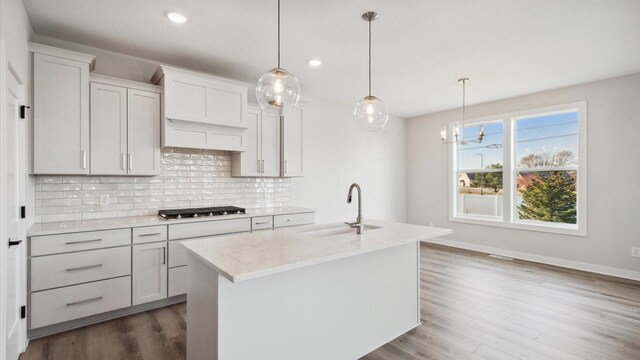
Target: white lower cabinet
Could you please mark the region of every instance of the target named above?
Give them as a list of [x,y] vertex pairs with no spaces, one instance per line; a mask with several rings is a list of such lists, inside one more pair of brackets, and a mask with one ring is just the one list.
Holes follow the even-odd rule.
[[[30,298],[29,317],[29,336],[39,336],[48,335],[112,317],[132,313],[125,308],[141,304],[149,305],[138,307],[135,311],[182,301],[187,290],[187,280],[186,251],[180,243],[191,239],[206,237],[213,241],[218,236],[314,223],[314,212],[306,212],[282,215],[272,215],[157,225],[128,228],[35,236],[29,237],[29,294]],[[109,314],[103,313],[119,310]]]
[[278,215],[274,216],[274,228],[278,228],[311,224],[315,223],[315,215],[312,211],[308,213],[302,213],[282,215]]
[[187,259],[186,251],[179,241],[169,241],[169,267],[171,268],[186,265]]
[[127,276],[118,278],[59,288],[45,291],[31,293],[31,328],[37,328],[80,318],[118,309],[131,306],[131,276]]
[[182,266],[178,267],[169,269],[169,288],[168,293],[170,297],[179,295],[186,294],[187,288],[187,266]]
[[133,263],[132,305],[136,305],[166,298],[167,296],[167,271],[168,267],[167,256],[167,241],[132,246],[133,255],[132,257]]
[[72,253],[48,256],[35,257],[31,259],[31,291],[37,291],[117,277],[131,274],[131,246],[87,251],[80,253]]

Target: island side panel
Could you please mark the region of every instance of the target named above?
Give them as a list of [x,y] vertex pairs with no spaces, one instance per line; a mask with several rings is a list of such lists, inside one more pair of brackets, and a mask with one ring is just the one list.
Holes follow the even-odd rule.
[[[237,283],[233,283],[222,277],[218,277],[219,338],[218,359],[223,360],[259,359],[264,360],[301,359],[354,359],[369,352],[411,329],[419,325],[419,246],[416,242],[403,245]],[[203,317],[197,316],[196,321],[204,321]],[[191,332],[191,321],[186,331]]]
[[219,275],[192,255],[187,253],[188,274],[187,281],[187,358],[191,360],[207,359],[212,360],[218,360],[218,289]]

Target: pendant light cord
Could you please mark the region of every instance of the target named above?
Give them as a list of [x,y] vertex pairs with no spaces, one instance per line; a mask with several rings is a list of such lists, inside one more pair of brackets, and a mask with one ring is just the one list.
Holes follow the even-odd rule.
[[463,134],[462,140],[465,141],[466,139],[466,134],[464,130],[465,124],[465,117],[466,97],[466,80],[463,80],[462,85],[463,83],[463,94],[462,111],[463,125],[463,129],[462,136]]
[[278,39],[277,43],[278,51],[277,64],[277,68],[280,68],[280,22],[280,0],[278,0],[277,3],[278,16],[277,21],[277,35]]
[[372,50],[371,31],[371,19],[368,20],[369,30],[368,28],[369,34],[369,72],[368,76],[369,80],[369,95],[371,98],[371,72],[372,54],[371,56]]

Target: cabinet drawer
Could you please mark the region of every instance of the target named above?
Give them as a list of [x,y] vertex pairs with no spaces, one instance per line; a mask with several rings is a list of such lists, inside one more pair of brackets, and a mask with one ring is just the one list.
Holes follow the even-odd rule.
[[276,228],[301,225],[309,224],[313,224],[315,220],[314,212],[309,213],[301,213],[285,215],[278,215],[274,216],[274,227]]
[[214,221],[206,221],[182,224],[169,225],[169,240],[190,238],[233,233],[238,232],[247,232],[251,231],[251,218],[243,218],[241,219],[220,220]]
[[263,216],[261,217],[256,217],[252,218],[252,231],[255,230],[260,230],[269,229],[273,228],[273,216]]
[[133,243],[135,244],[152,242],[163,241],[167,240],[167,225],[159,225],[157,226],[151,226],[145,227],[133,228]]
[[180,266],[182,267],[173,268],[169,269],[168,288],[168,296],[170,297],[179,295],[186,294],[187,290],[187,266]]
[[35,291],[99,280],[127,275],[131,274],[131,246],[122,247],[48,256],[31,258],[31,291]]
[[131,229],[122,229],[86,232],[30,237],[30,252],[31,256],[37,256],[75,251],[88,250],[127,245],[131,244]]
[[61,288],[33,293],[31,295],[31,329],[37,328],[97,314],[131,306],[131,276],[119,278]]

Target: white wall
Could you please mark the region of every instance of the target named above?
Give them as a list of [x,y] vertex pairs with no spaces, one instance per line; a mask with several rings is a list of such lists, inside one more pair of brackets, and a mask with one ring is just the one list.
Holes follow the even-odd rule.
[[20,0],[0,0],[0,38],[5,39],[7,47],[8,59],[19,77],[26,84],[29,79],[28,42],[33,32],[22,1]]
[[[362,185],[364,194],[363,211],[365,218],[391,219],[404,222],[406,209],[405,196],[405,119],[391,117],[386,128],[376,133],[364,133],[357,128],[352,118],[353,106],[334,103],[315,98],[304,97],[304,120],[305,142],[304,149],[305,177],[291,180],[291,205],[317,208],[317,222],[340,221],[354,221],[357,213],[357,204],[346,205],[347,191],[352,182],[358,182]],[[126,55],[57,39],[35,36],[33,41],[97,56],[95,73],[137,81],[148,82],[158,65],[155,61]],[[254,96],[254,89],[249,89],[250,101]],[[183,64],[171,64],[179,67]]]
[[458,223],[448,221],[448,203],[447,184],[448,148],[439,142],[439,129],[448,122],[458,120],[460,113],[458,109],[407,119],[407,219],[409,223],[426,224],[433,222],[436,226],[454,229],[454,234],[445,239],[459,242],[461,246],[480,250],[494,248],[496,252],[615,274],[640,279],[640,258],[630,257],[631,246],[640,246],[640,73],[628,76],[543,92],[469,107],[467,113],[470,118],[586,100],[588,109],[588,235],[584,237],[553,234]]
[[304,109],[305,155],[305,178],[292,179],[292,203],[317,208],[317,223],[340,221],[354,221],[357,214],[356,195],[353,204],[349,205],[346,201],[349,186],[354,182],[361,183],[363,194],[363,217],[399,221],[405,222],[405,176],[406,172],[405,119],[390,117],[387,126],[378,132],[364,132],[358,129],[352,117],[353,107],[309,97]]

